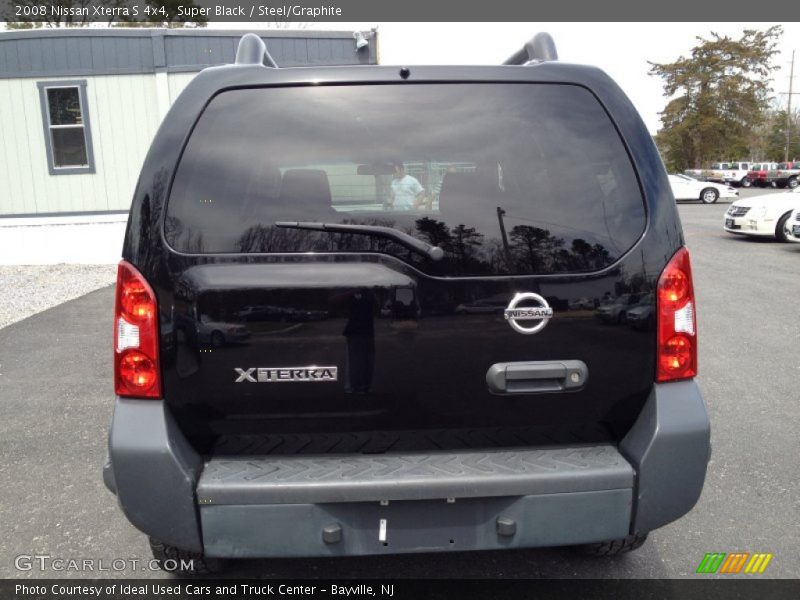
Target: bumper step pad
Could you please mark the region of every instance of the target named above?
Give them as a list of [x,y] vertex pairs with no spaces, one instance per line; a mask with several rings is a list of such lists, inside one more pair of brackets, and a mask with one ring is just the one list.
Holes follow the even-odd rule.
[[280,456],[219,457],[208,459],[197,488],[197,498],[200,505],[308,504],[396,500],[417,500],[514,496],[564,493],[632,488],[634,471],[614,446],[607,445],[537,449],[368,455]]

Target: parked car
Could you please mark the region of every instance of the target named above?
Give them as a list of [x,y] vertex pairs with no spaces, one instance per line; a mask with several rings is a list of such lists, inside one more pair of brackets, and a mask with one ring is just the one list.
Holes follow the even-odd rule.
[[787,240],[791,242],[800,243],[800,203],[797,208],[790,213],[790,215],[785,224],[785,232]]
[[671,174],[668,176],[673,194],[676,200],[699,200],[706,204],[714,203],[720,198],[738,198],[739,192],[731,186],[712,182],[702,182],[688,176],[679,174]]
[[642,294],[632,293],[623,294],[600,306],[595,311],[595,316],[603,322],[619,324],[625,322],[628,311],[639,304],[642,297]]
[[568,300],[568,306],[570,310],[593,310],[597,307],[594,299],[583,297],[572,299]]
[[785,229],[792,211],[800,205],[800,187],[781,193],[777,193],[736,200],[725,213],[723,225],[725,231],[733,233],[759,237],[774,237],[779,241],[784,242],[788,240]]
[[773,179],[773,180],[777,187],[794,189],[798,186],[800,174],[800,162],[779,163]]
[[706,181],[709,174],[710,176],[710,170],[698,169],[685,169],[683,174],[699,181]]
[[216,320],[206,314],[201,314],[197,326],[197,334],[200,345],[209,345],[216,348],[229,344],[241,343],[247,341],[251,335],[250,331],[241,323],[234,323]]
[[752,164],[748,161],[740,161],[738,162],[725,162],[713,163],[711,167],[711,173],[707,180],[720,183],[745,187],[750,187],[751,181],[748,175]]
[[472,302],[459,304],[455,309],[456,314],[502,314],[508,303],[508,298],[505,295],[501,296],[496,296],[478,299]]
[[747,175],[747,178],[752,181],[752,184],[761,187],[767,187],[772,186],[775,180],[778,167],[778,163],[762,162],[760,163],[753,163],[750,170]]
[[655,298],[654,294],[645,294],[640,300],[637,305],[627,310],[625,321],[632,329],[639,330],[649,330],[654,328],[656,320],[655,309]]
[[[103,479],[129,521],[148,537],[156,562],[198,572],[212,569],[215,559],[369,555],[571,546],[602,556],[637,549],[651,532],[687,514],[701,496],[710,454],[710,422],[697,381],[697,334],[691,263],[666,171],[648,129],[620,88],[598,68],[559,63],[551,36],[540,33],[501,67],[367,66],[276,68],[261,38],[247,33],[240,42],[234,66],[212,67],[195,76],[174,102],[145,157],[133,196],[116,286],[113,412]],[[254,336],[249,345],[200,354],[191,336],[179,335],[175,365],[160,361],[159,319],[192,319],[193,306],[222,320],[256,304],[328,312],[326,322],[277,335]],[[636,336],[621,326],[600,331],[592,313],[569,312],[569,300],[630,286],[632,277],[657,295],[657,328]],[[444,174],[438,208],[409,209],[421,183],[403,169],[424,155],[430,167],[459,158],[471,168]],[[447,299],[502,298],[502,318],[431,313]],[[356,188],[368,191],[364,210],[337,211],[333,200]],[[359,164],[392,160],[393,175],[359,172]],[[402,322],[379,318],[388,301],[406,304]]]

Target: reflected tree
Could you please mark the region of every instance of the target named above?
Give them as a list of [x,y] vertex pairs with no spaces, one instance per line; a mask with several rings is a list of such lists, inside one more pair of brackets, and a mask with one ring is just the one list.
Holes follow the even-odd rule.
[[547,267],[552,265],[554,261],[554,254],[564,243],[563,239],[551,235],[549,230],[527,225],[517,225],[510,231],[511,249],[517,260],[518,270],[536,273],[545,271]]
[[426,241],[432,245],[440,247],[447,252],[450,248],[451,242],[451,234],[449,228],[444,222],[428,217],[424,217],[416,220],[415,224],[416,230]]
[[450,244],[456,260],[464,271],[472,264],[480,264],[485,261],[481,261],[478,256],[484,240],[484,235],[477,232],[476,228],[467,227],[463,224],[458,224],[452,231]]

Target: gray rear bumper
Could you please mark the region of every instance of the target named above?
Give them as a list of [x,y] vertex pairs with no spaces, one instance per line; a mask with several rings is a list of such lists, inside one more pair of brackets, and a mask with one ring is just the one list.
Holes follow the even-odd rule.
[[184,438],[163,402],[118,399],[109,439],[109,459],[103,476],[130,521],[140,530],[168,544],[221,557],[344,555],[566,545],[620,538],[632,532],[646,532],[677,519],[691,509],[699,498],[710,453],[708,417],[702,397],[694,381],[656,385],[638,420],[618,448],[607,445],[475,452],[365,456],[281,457],[210,459],[205,465]]

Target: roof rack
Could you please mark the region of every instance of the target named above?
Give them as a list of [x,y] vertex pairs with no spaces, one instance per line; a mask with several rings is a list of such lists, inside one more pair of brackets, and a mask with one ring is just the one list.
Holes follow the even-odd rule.
[[257,35],[253,33],[247,33],[240,40],[237,50],[235,60],[235,65],[259,65],[277,68],[278,66],[267,50],[265,42]]
[[505,61],[503,65],[524,65],[533,62],[553,61],[558,60],[557,50],[552,36],[544,31],[537,34],[520,49]]

